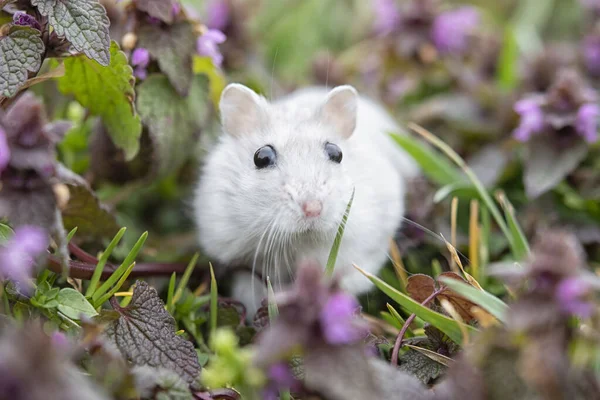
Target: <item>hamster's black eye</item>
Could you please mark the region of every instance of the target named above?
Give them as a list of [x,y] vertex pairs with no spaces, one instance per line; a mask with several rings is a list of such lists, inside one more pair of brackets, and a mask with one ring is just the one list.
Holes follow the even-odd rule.
[[254,162],[257,168],[260,169],[270,166],[274,165],[276,161],[276,153],[273,147],[269,145],[260,148],[255,152],[254,157]]
[[330,160],[337,163],[341,163],[342,159],[342,152],[340,148],[336,145],[329,142],[325,144],[325,149],[328,156]]

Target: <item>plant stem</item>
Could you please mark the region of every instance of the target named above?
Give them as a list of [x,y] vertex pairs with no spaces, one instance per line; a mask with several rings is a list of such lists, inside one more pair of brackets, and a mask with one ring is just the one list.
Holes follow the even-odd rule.
[[[398,362],[398,356],[404,336],[409,327],[412,323],[416,317],[416,314],[411,314],[409,318],[405,322],[403,326],[396,339],[391,358],[392,365],[397,366]],[[434,299],[441,293],[446,289],[443,287],[431,293],[421,304],[421,305],[425,306]]]

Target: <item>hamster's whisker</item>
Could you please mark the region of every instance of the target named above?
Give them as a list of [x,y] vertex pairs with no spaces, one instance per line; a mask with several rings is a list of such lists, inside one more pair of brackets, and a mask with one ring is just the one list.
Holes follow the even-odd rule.
[[[445,244],[445,242],[444,238],[441,234],[437,234],[431,230],[416,222],[409,219],[409,218],[405,217],[401,217],[403,221],[419,229],[431,237]],[[466,261],[467,266],[470,262],[469,258],[462,253],[457,249],[456,248],[457,253]]]
[[[253,258],[252,271],[252,276],[255,276],[256,270],[256,265],[259,252],[264,239],[267,233],[271,231],[274,225],[279,214],[270,221],[262,234],[260,238]],[[251,282],[251,291],[254,295],[256,292],[255,282],[254,278]],[[264,274],[268,271],[263,270],[260,272]],[[256,308],[256,303],[252,305]]]

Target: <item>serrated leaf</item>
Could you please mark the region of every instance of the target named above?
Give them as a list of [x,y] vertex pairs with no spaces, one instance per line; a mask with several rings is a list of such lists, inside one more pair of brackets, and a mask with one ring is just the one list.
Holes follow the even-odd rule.
[[88,317],[93,317],[99,314],[80,292],[72,288],[63,288],[58,294],[56,300],[58,303],[58,310],[71,319],[80,319],[81,315],[82,314]]
[[95,60],[103,66],[108,66],[111,62],[112,53],[108,50],[111,46],[109,34],[109,28],[110,22],[105,9],[97,0],[31,0],[32,5],[37,7],[41,14],[48,17],[49,22],[58,36],[64,36],[78,52],[82,52],[88,57]]
[[42,54],[44,51],[44,45],[42,41],[38,30],[28,27],[13,27],[7,36],[0,37],[0,92],[4,97],[13,97],[26,81],[28,77],[28,71],[33,72],[37,72],[41,66]]
[[221,304],[218,309],[217,318],[217,327],[230,327],[234,328],[240,325],[241,320],[241,316],[239,310],[232,304]]
[[428,384],[440,376],[445,369],[444,366],[421,353],[410,348],[406,353],[399,357],[399,369],[409,373],[417,377],[423,384]]
[[141,26],[137,33],[138,39],[138,46],[147,49],[150,54],[156,59],[161,70],[169,79],[170,82],[181,96],[186,96],[190,90],[190,86],[193,75],[193,68],[192,57],[195,53],[196,37],[193,30],[193,26],[188,21],[183,21],[173,25],[160,25],[148,24]]
[[124,150],[127,161],[131,160],[139,150],[139,140],[142,128],[140,118],[136,114],[133,106],[135,97],[133,72],[124,53],[119,48],[118,44],[113,41],[110,47],[111,60],[109,67],[102,67],[84,56],[70,57],[65,60],[66,75],[59,79],[59,89],[65,94],[72,94],[78,102],[93,114],[101,117],[115,145]]
[[119,228],[115,218],[99,200],[89,187],[78,185],[68,185],[70,194],[68,203],[62,211],[63,223],[67,230],[78,227],[77,238],[85,240],[102,239],[100,238],[112,237],[118,232]]
[[159,19],[169,24],[173,22],[174,15],[173,14],[173,8],[177,0],[135,0],[136,8],[140,10],[145,12],[151,16]]
[[189,383],[193,382],[199,374],[201,368],[198,362],[197,354],[192,343],[175,334],[175,319],[165,310],[165,306],[159,297],[155,289],[143,281],[137,281],[131,301],[128,307],[116,309],[122,316],[108,327],[107,333],[113,340],[123,355],[136,365],[148,365],[154,367],[163,367],[174,371],[183,379]]
[[560,146],[550,137],[541,135],[532,138],[528,145],[528,155],[524,162],[525,166],[524,177],[524,182],[527,196],[531,199],[535,198],[546,192],[554,187],[559,183],[578,166],[588,153],[588,147],[584,140],[580,139],[567,146]]
[[204,122],[207,120],[209,109],[206,77],[196,75],[193,79],[189,94],[184,98],[177,93],[164,75],[151,75],[138,87],[137,108],[144,123],[149,129],[158,163],[157,167],[159,174],[165,174],[177,168],[190,157],[193,151]]

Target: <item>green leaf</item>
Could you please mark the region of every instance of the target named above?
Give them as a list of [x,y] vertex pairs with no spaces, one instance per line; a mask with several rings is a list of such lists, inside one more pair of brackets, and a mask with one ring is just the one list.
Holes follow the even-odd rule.
[[468,199],[479,199],[480,197],[477,191],[470,182],[461,181],[453,183],[443,186],[434,193],[433,200],[435,204],[439,203],[448,198],[455,197],[463,198]]
[[214,65],[210,57],[202,57],[194,54],[193,61],[193,74],[205,74],[209,81],[209,91],[211,100],[216,109],[218,107],[221,94],[227,84],[227,80],[220,69]]
[[13,236],[14,232],[11,227],[5,224],[0,223],[0,246],[3,245],[9,241],[12,236]]
[[499,201],[502,208],[510,230],[514,239],[515,243],[515,249],[519,258],[522,258],[529,254],[530,250],[529,244],[525,235],[516,218],[513,206],[507,198],[503,194],[498,197]]
[[210,270],[210,337],[214,337],[214,335],[217,329],[218,313],[218,289],[213,267],[212,264],[209,264]]
[[131,302],[126,308],[119,308],[115,310],[122,316],[109,326],[106,332],[113,340],[125,358],[137,365],[146,365],[154,367],[163,367],[175,372],[189,384],[196,379],[201,369],[196,351],[192,343],[175,333],[175,320],[166,310],[164,304],[159,297],[157,291],[146,282],[137,280]]
[[101,255],[99,259],[89,284],[88,288],[86,292],[86,297],[90,298],[95,290],[100,280],[104,267],[108,260],[111,254],[114,249],[118,244],[126,231],[126,227],[122,227],[117,233],[111,241],[105,251]]
[[210,108],[207,93],[207,79],[202,76],[195,76],[192,81],[188,97],[181,97],[175,90],[164,75],[155,74],[148,77],[143,83],[138,86],[137,109],[144,123],[148,127],[158,162],[157,166],[159,174],[165,174],[179,167],[192,155],[200,133],[204,124],[208,118]]
[[441,375],[446,370],[445,366],[433,360],[420,352],[411,348],[399,357],[399,369],[407,372],[415,376],[426,385],[430,383]]
[[82,293],[72,288],[63,288],[58,294],[56,299],[58,303],[58,310],[64,314],[69,318],[79,320],[82,313],[83,314],[88,317],[94,317],[98,314],[92,305],[87,300]]
[[362,273],[370,280],[384,293],[395,301],[409,312],[417,315],[416,316],[429,323],[447,335],[454,341],[460,344],[462,340],[462,333],[460,325],[469,332],[477,332],[475,328],[469,325],[461,324],[455,320],[445,316],[432,310],[427,307],[420,304],[408,296],[402,293],[375,276],[357,268]]
[[496,78],[498,84],[502,89],[509,90],[513,89],[518,84],[518,71],[519,51],[515,34],[512,26],[509,23],[504,30],[504,42],[499,57]]
[[115,235],[119,229],[116,219],[109,211],[107,207],[100,203],[94,192],[86,185],[69,185],[69,200],[66,206],[62,211],[63,222],[65,229],[70,230],[76,228],[78,229],[78,238],[85,240],[90,240],[101,239]]
[[569,174],[574,171],[585,158],[588,153],[588,144],[581,138],[570,145],[564,146],[558,145],[552,138],[541,135],[532,138],[527,144],[528,154],[524,162],[524,182],[527,196],[532,200],[556,186]]
[[171,25],[162,25],[146,24],[141,26],[137,33],[138,37],[138,42],[137,46],[148,50],[152,57],[156,59],[161,70],[167,77],[180,96],[184,97],[188,94],[193,76],[192,57],[196,51],[196,36],[192,26],[188,21],[184,21]]
[[95,306],[99,306],[103,303],[99,303],[100,298],[107,292],[108,292],[113,285],[123,276],[134,262],[137,255],[143,246],[148,236],[148,232],[144,232],[135,244],[123,262],[98,289],[95,290],[92,297]]
[[391,134],[392,138],[407,152],[412,156],[419,165],[427,177],[437,184],[442,185],[456,184],[458,182],[464,182],[465,178],[461,171],[448,162],[437,153],[429,149],[415,138],[408,135]]
[[27,80],[28,76],[28,72],[36,72],[41,68],[42,55],[44,51],[44,45],[41,39],[41,35],[38,30],[28,27],[16,26],[12,28],[7,36],[0,37],[0,95],[7,97],[11,97],[15,95],[19,89]]
[[109,34],[110,21],[103,6],[96,0],[31,0],[32,5],[37,7],[41,14],[48,17],[49,22],[58,36],[64,36],[78,52],[82,52],[88,57],[95,60],[103,66],[108,66],[113,55],[108,51],[111,46]]
[[325,273],[328,276],[332,276],[333,274],[337,257],[342,240],[345,228],[346,223],[349,216],[355,193],[354,187],[352,193],[348,203],[346,209],[339,226],[329,256],[326,266]]
[[129,65],[125,54],[119,50],[117,43],[113,41],[110,47],[111,60],[109,67],[103,67],[83,56],[70,57],[65,60],[66,73],[59,81],[59,90],[65,94],[72,94],[78,102],[93,114],[101,117],[115,145],[124,150],[126,159],[131,160],[139,150],[139,140],[142,130],[140,118],[136,114],[133,106],[135,97],[133,71]]
[[274,292],[269,277],[267,277],[267,290],[268,312],[269,320],[271,323],[276,319],[279,314],[277,303],[276,304]]
[[138,0],[134,3],[138,9],[145,12],[149,15],[153,17],[157,18],[169,24],[173,22],[174,17],[173,12],[173,8],[177,1],[178,0]]
[[445,277],[439,277],[438,280],[446,285],[453,291],[461,295],[487,311],[500,321],[505,323],[508,306],[500,299],[486,291],[478,289],[466,283],[458,281],[458,280]]

